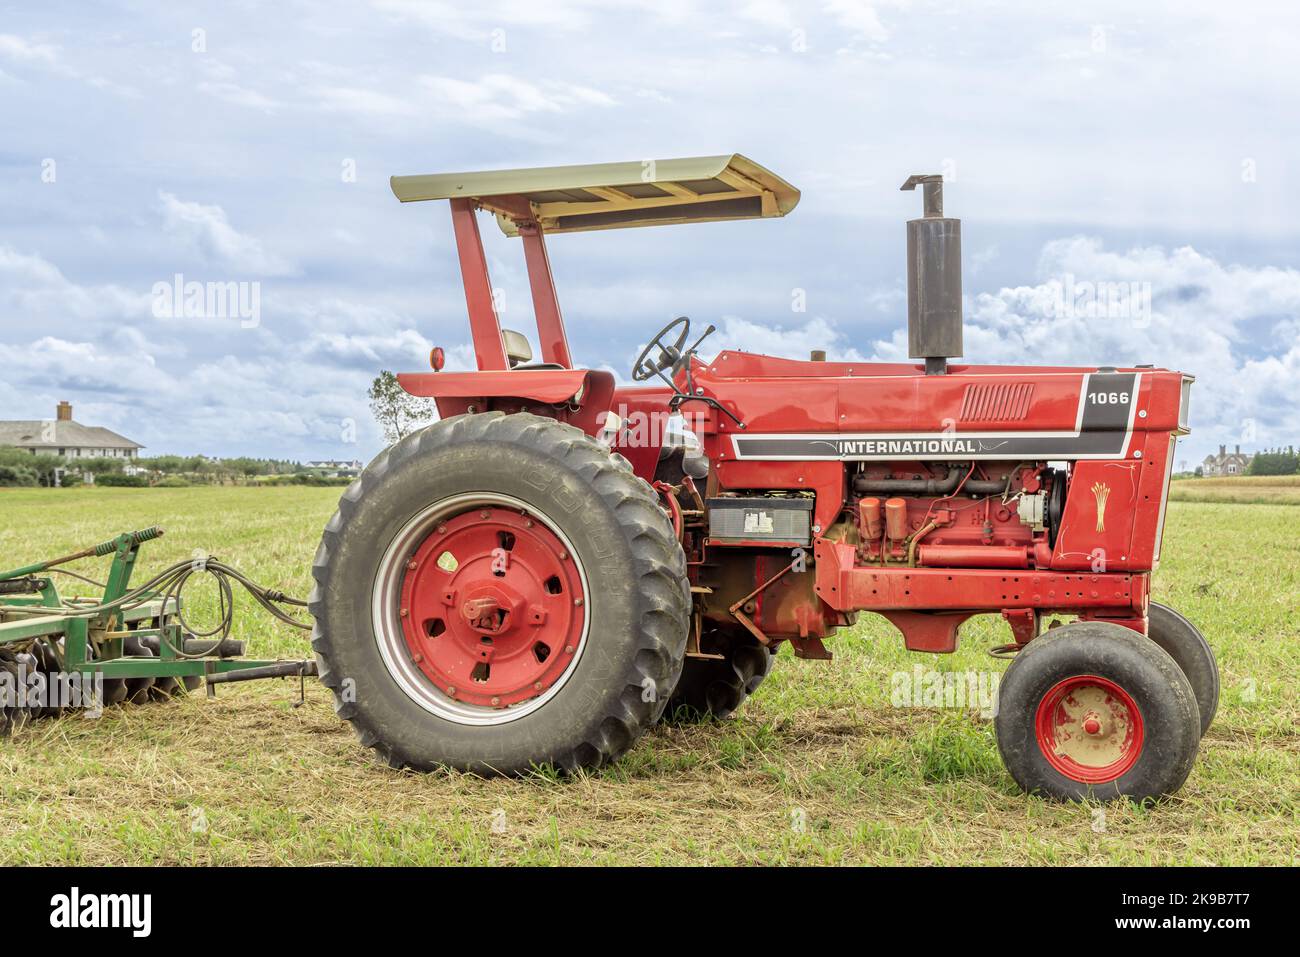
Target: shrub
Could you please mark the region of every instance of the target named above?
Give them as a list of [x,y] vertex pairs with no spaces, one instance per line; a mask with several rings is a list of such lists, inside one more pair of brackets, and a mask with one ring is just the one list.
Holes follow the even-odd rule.
[[0,486],[7,487],[30,487],[39,485],[37,473],[32,469],[14,465],[0,465]]
[[106,473],[96,477],[95,484],[108,487],[122,487],[141,488],[148,487],[148,481],[144,476],[113,473]]

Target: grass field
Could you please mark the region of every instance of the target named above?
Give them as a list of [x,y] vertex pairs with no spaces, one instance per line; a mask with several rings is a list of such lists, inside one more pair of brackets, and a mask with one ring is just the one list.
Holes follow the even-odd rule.
[[1170,501],[1213,503],[1300,505],[1300,475],[1285,476],[1243,476],[1224,478],[1195,478],[1179,480],[1171,484]]
[[[76,716],[33,724],[0,745],[0,864],[29,863],[521,863],[718,864],[773,863],[1300,864],[1300,648],[1300,510],[1291,506],[1173,503],[1154,595],[1201,625],[1219,657],[1224,685],[1220,710],[1183,792],[1158,807],[1057,805],[1022,795],[1002,768],[989,722],[974,709],[925,710],[890,706],[891,676],[915,665],[953,671],[1000,671],[985,649],[1007,639],[999,622],[976,618],[963,631],[963,648],[954,656],[911,655],[884,621],[872,620],[830,641],[834,663],[802,662],[783,651],[773,675],[732,720],[696,728],[655,728],[614,768],[574,779],[484,780],[453,773],[418,775],[377,766],[334,714],[324,689],[309,683],[304,707],[295,707],[297,683],[278,681],[223,688],[215,701],[198,695],[168,703],[111,709],[98,721]],[[339,489],[291,488],[0,490],[0,568],[61,553],[155,521],[169,534],[145,547],[143,574],[204,548],[266,584],[305,596],[310,561]],[[242,601],[235,631],[258,656],[303,656],[308,641]]]

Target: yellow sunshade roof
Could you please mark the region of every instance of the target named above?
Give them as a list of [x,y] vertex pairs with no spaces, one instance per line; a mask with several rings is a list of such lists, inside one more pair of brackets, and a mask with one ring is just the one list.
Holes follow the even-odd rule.
[[791,211],[800,199],[799,191],[775,174],[738,153],[720,156],[463,173],[393,176],[390,181],[393,192],[401,202],[466,198],[497,215],[498,224],[507,235],[518,235],[518,220],[534,218],[546,233],[556,233],[699,222],[780,217]]

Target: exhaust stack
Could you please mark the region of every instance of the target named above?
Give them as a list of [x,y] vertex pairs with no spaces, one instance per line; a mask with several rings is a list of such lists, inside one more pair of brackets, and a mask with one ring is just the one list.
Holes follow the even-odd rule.
[[942,211],[943,178],[938,174],[911,175],[900,189],[908,192],[923,185],[923,218],[907,221],[907,265],[909,352],[911,358],[924,358],[926,374],[946,374],[947,359],[962,356],[961,220],[944,217]]

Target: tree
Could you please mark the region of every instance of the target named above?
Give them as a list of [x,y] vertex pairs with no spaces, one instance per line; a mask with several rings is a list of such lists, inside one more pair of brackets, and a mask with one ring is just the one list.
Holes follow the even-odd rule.
[[1263,451],[1255,455],[1248,470],[1251,475],[1292,475],[1300,471],[1300,459],[1292,448],[1285,450],[1279,449],[1272,451]]
[[432,420],[436,415],[436,404],[430,399],[411,395],[402,389],[394,373],[383,369],[372,383],[368,391],[371,412],[390,444],[395,443],[420,426]]

